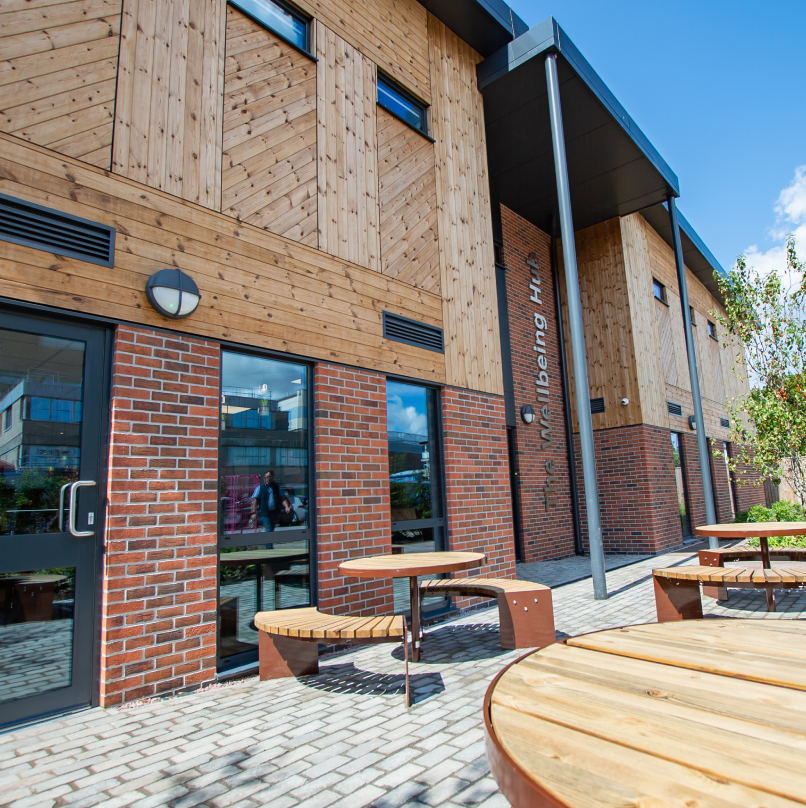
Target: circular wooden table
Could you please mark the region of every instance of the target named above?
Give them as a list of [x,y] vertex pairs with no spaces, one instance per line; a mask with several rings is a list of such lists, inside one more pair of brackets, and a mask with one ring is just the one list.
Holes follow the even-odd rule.
[[353,577],[384,578],[409,577],[410,583],[412,650],[412,660],[416,662],[420,661],[420,605],[417,577],[423,575],[433,575],[458,571],[479,567],[486,561],[486,554],[478,552],[446,552],[404,553],[365,557],[344,562],[339,567],[339,571],[346,576]]
[[[695,528],[696,533],[703,536],[713,536],[719,538],[734,538],[743,539],[758,537],[760,542],[760,550],[762,558],[762,568],[771,569],[768,541],[768,537],[795,536],[806,535],[806,522],[776,522],[740,523],[730,523],[700,526]],[[768,611],[775,611],[774,595],[773,588],[767,588],[767,601]]]
[[583,635],[536,651],[505,668],[489,687],[484,704],[486,747],[491,768],[501,790],[515,808],[650,806],[713,808],[802,807],[806,788],[806,769],[803,765],[806,719],[806,620],[708,619],[635,626]]

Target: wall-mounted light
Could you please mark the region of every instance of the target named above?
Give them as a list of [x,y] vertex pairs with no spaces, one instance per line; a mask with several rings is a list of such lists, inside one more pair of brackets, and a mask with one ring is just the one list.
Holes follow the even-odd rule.
[[156,272],[148,280],[146,286],[146,292],[149,302],[157,312],[170,319],[182,319],[192,314],[198,307],[201,297],[198,287],[192,278],[186,273],[178,269],[164,269]]
[[696,416],[694,415],[690,415],[688,419],[688,423],[690,430],[695,431],[696,431],[697,427]]
[[625,406],[629,405],[630,401],[627,397],[621,399],[621,403],[624,407]]
[[534,410],[532,406],[527,404],[523,406],[520,411],[521,417],[524,423],[528,425],[532,423],[535,418],[535,414]]

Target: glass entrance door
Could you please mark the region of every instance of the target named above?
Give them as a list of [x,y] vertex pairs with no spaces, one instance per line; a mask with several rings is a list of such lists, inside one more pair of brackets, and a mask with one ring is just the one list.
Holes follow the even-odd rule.
[[100,475],[102,394],[104,387],[104,331],[0,313],[0,725],[90,703],[93,674],[93,624]]

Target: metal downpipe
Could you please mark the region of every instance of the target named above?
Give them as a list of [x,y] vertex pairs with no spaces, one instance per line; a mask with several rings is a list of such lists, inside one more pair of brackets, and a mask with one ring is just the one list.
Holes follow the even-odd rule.
[[573,224],[561,108],[556,54],[547,55],[545,63],[561,232],[571,340],[580,438],[594,596],[598,600],[608,599],[596,472],[586,355]]
[[[714,502],[709,448],[705,429],[691,318],[684,261],[675,201],[674,196],[668,195],[667,202],[670,216],[678,281],[683,319],[687,354],[695,417],[697,427],[696,431],[704,493],[706,520],[708,524],[716,524],[717,520]],[[709,547],[716,550],[719,546],[718,537],[708,537]]]

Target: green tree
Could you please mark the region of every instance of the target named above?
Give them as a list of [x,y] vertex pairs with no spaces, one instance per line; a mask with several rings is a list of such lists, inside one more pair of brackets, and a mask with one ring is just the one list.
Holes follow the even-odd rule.
[[794,236],[788,236],[786,246],[786,268],[763,276],[747,265],[745,256],[741,256],[726,277],[716,276],[725,304],[726,316],[711,312],[734,339],[725,343],[725,347],[735,351],[733,369],[740,378],[748,374],[752,386],[749,393],[729,403],[733,426],[731,438],[740,449],[732,461],[734,472],[740,461],[757,470],[761,476],[787,480],[802,502],[806,505],[806,267],[797,257]]

